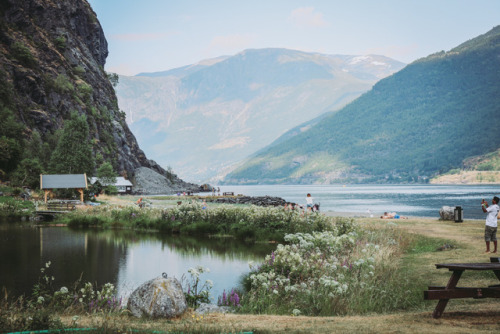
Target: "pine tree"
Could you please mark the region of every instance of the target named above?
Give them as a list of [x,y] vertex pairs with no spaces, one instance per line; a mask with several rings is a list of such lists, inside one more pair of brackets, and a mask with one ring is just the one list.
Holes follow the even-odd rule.
[[62,132],[58,140],[56,148],[51,157],[50,166],[50,172],[58,174],[80,174],[85,173],[89,176],[93,175],[94,165],[94,159],[92,153],[91,143],[89,139],[89,129],[85,115],[79,116],[75,113],[73,113],[70,120],[66,122],[63,127]]
[[112,185],[117,182],[116,181],[116,174],[113,169],[113,167],[110,162],[105,162],[98,168],[97,173],[97,177],[102,185]]

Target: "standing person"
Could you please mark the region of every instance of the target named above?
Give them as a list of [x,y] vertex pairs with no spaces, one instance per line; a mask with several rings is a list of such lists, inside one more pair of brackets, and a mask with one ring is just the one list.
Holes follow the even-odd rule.
[[306,197],[306,203],[307,211],[312,210],[313,204],[313,198],[309,192]]
[[486,253],[490,252],[490,241],[493,241],[494,247],[493,253],[497,253],[497,240],[496,236],[497,228],[497,220],[498,212],[500,211],[500,207],[498,206],[499,198],[495,195],[492,200],[492,204],[490,207],[488,204],[483,198],[482,203],[482,208],[483,212],[487,213],[485,228]]

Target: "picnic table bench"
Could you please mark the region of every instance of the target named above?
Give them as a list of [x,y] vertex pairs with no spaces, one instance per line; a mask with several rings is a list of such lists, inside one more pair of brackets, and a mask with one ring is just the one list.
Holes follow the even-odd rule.
[[80,203],[78,202],[80,201],[51,201],[47,203],[47,207],[48,211],[71,211],[76,209],[76,204]]
[[76,205],[82,203],[77,200],[68,200],[66,201],[51,201],[47,202],[47,210],[38,210],[34,213],[39,217],[45,217],[52,218],[60,214],[63,214],[72,211],[76,209]]
[[223,192],[223,196],[234,196],[234,192]]
[[472,298],[476,299],[485,298],[500,298],[500,284],[490,286],[481,288],[475,287],[457,287],[458,282],[460,279],[462,274],[467,270],[482,271],[491,270],[500,281],[500,258],[496,257],[490,257],[490,263],[460,263],[436,264],[436,269],[447,268],[453,272],[446,286],[429,286],[428,290],[424,291],[424,300],[440,300],[432,314],[433,318],[440,318],[449,300],[459,298]]

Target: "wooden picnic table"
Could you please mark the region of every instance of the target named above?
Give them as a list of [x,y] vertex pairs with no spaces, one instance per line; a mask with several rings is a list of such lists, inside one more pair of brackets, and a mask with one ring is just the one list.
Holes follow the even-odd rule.
[[491,285],[485,288],[469,287],[456,287],[464,271],[469,270],[480,271],[491,270],[500,281],[500,265],[499,258],[495,257],[490,258],[491,263],[460,263],[436,264],[436,269],[446,268],[453,272],[452,274],[446,286],[447,287],[437,286],[429,286],[427,291],[424,291],[424,299],[427,300],[440,300],[439,301],[432,315],[435,318],[440,318],[444,310],[449,300],[449,299],[462,298],[473,298],[477,299],[482,298],[500,298],[500,285]]

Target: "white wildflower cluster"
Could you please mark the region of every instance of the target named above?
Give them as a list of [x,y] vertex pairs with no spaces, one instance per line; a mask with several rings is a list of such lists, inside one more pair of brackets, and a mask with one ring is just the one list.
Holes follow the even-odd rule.
[[113,297],[116,293],[116,291],[115,286],[111,283],[107,283],[102,287],[101,291],[97,291],[97,297],[100,298],[105,299],[109,299]]
[[79,296],[78,301],[81,303],[85,302],[85,301],[93,299],[95,295],[94,289],[92,283],[88,282],[83,285],[85,286],[81,288],[79,292]]
[[63,299],[67,299],[72,297],[69,295],[69,291],[67,287],[63,286],[57,291],[55,291],[54,296],[56,298]]
[[201,274],[210,272],[209,268],[198,265],[194,268],[187,269],[189,274],[190,274],[191,278],[187,279],[183,276],[181,279],[185,296],[189,306],[197,307],[199,303],[206,303],[210,302],[210,291],[213,287],[214,284],[212,280],[207,279],[202,285],[199,278]]
[[200,266],[196,266],[196,268],[192,268],[188,269],[188,271],[192,277],[198,279],[200,275],[201,274],[210,272],[210,269],[206,267]]
[[285,240],[289,243],[285,245],[280,244],[274,252],[266,257],[264,263],[258,270],[249,276],[253,287],[249,298],[255,302],[276,298],[276,302],[285,302],[290,303],[290,307],[297,307],[300,300],[306,301],[310,298],[325,298],[333,299],[344,298],[351,290],[356,291],[361,287],[370,286],[375,267],[374,255],[379,249],[378,245],[368,244],[360,245],[354,232],[338,236],[333,232],[314,232],[310,234],[301,233],[286,235]]

